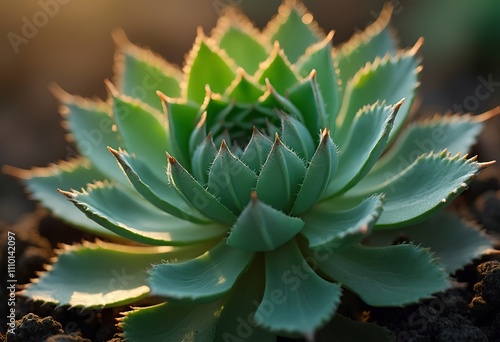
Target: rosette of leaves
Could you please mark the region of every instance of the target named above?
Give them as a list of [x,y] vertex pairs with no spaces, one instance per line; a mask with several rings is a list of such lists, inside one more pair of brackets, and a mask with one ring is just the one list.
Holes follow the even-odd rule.
[[[371,306],[400,306],[426,299],[450,286],[449,275],[492,246],[489,240],[472,225],[439,210],[460,194],[487,164],[457,154],[469,150],[490,113],[479,116],[440,116],[404,126],[414,99],[421,67],[417,54],[421,41],[409,49],[399,49],[388,26],[391,9],[386,6],[377,21],[338,48],[332,48],[333,33],[324,34],[301,4],[288,0],[261,33],[241,13],[227,11],[209,38],[200,30],[182,72],[149,51],[133,45],[117,31],[116,80],[107,83],[109,94],[107,102],[79,98],[57,90],[67,128],[82,156],[49,167],[17,172],[33,196],[58,217],[98,236],[116,239],[117,243],[99,242],[62,247],[54,264],[22,291],[23,296],[61,306],[100,308],[129,304],[152,294],[164,302],[127,312],[119,324],[128,341],[179,341],[183,340],[274,341],[278,335],[321,339],[361,334],[387,339],[388,332],[371,324],[357,322],[337,313],[343,294],[351,292]],[[393,244],[394,239],[403,234],[411,243]]]

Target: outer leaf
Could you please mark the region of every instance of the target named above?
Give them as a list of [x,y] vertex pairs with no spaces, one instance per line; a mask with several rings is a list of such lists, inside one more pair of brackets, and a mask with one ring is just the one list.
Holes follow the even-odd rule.
[[326,119],[327,115],[325,112],[325,105],[316,80],[316,72],[312,71],[309,76],[309,77],[289,90],[289,101],[299,110],[300,114],[299,118],[303,118],[305,126],[309,129],[309,134],[313,137],[315,142],[318,143],[319,134],[318,133],[320,129],[326,127]]
[[190,206],[178,192],[172,184],[168,183],[166,174],[162,175],[164,179],[159,179],[143,162],[123,151],[109,150],[113,153],[135,189],[149,201],[160,209],[176,217],[193,222],[200,223],[207,223],[208,219],[199,214],[199,212]]
[[[193,306],[178,305],[171,303],[164,303],[149,307],[143,308],[138,308],[133,311],[127,312],[119,325],[124,331],[123,335],[126,340],[132,342],[145,342],[185,341],[200,342],[212,341],[217,321],[223,302],[221,301],[216,301],[211,303]],[[179,324],[179,321],[186,322],[185,324]]]
[[359,241],[369,233],[379,217],[383,209],[383,196],[373,196],[366,199],[358,205],[348,210],[336,210],[327,206],[319,206],[312,209],[301,217],[305,223],[304,228],[301,233],[309,240],[309,248],[314,248],[323,245],[329,249],[337,249],[345,247]]
[[485,120],[495,115],[495,112],[490,112],[482,115],[473,117],[466,115],[458,115],[441,117],[437,116],[432,119],[413,123],[406,129],[402,133],[391,149],[379,159],[372,169],[356,186],[352,193],[357,193],[366,192],[382,183],[396,174],[404,170],[420,156],[425,153],[436,152],[441,151],[445,149],[453,155],[462,152],[466,152],[470,150],[482,128]]
[[189,143],[191,134],[195,129],[199,113],[199,107],[194,105],[171,99],[161,94],[159,94],[163,101],[168,121],[168,129],[167,136],[169,140],[169,145],[171,149],[171,153],[175,155],[178,160],[190,170],[191,154],[190,156]]
[[276,209],[286,212],[292,208],[296,195],[300,189],[300,185],[306,172],[306,168],[300,158],[286,147],[282,143],[276,134],[276,138],[267,160],[262,169],[257,182],[256,190],[259,198],[264,202],[272,206]]
[[193,48],[189,54],[184,71],[187,76],[185,94],[187,99],[202,105],[205,95],[205,86],[209,85],[212,90],[218,93],[223,93],[233,80],[235,76],[234,72],[235,68],[226,62],[229,59],[221,57],[224,55],[221,50],[211,44],[204,36],[203,32],[200,29]]
[[273,50],[268,58],[265,62],[261,63],[259,69],[256,74],[256,78],[260,84],[265,84],[267,79],[279,93],[284,94],[286,90],[298,83],[299,77],[296,73],[292,64],[288,60],[278,43],[276,43]]
[[361,322],[352,320],[337,313],[330,322],[316,334],[315,341],[320,342],[356,342],[360,341],[381,342],[394,342],[395,338],[391,332],[387,329],[374,323]]
[[339,151],[339,166],[337,175],[330,184],[324,195],[326,197],[342,192],[356,184],[358,180],[365,176],[381,155],[386,146],[389,136],[396,115],[402,103],[400,102],[394,106],[387,106],[378,104],[364,107],[357,115],[354,121],[344,147]]
[[273,145],[274,144],[263,135],[254,127],[250,141],[242,154],[241,159],[248,167],[256,173],[260,173],[260,169],[265,162]]
[[115,71],[118,88],[123,94],[137,99],[159,110],[162,110],[162,105],[160,100],[156,94],[158,90],[167,95],[173,97],[179,97],[181,94],[180,82],[182,78],[182,74],[180,70],[149,50],[140,48],[130,43],[122,30],[118,30],[113,33],[113,37],[117,46],[117,51],[115,57]]
[[257,181],[257,177],[244,163],[231,153],[223,140],[220,150],[210,168],[208,183],[208,191],[212,193],[216,198],[236,215],[240,213],[250,200],[250,191],[254,189]]
[[440,264],[435,261],[429,252],[414,245],[397,245],[386,247],[366,247],[360,246],[347,248],[330,254],[329,258],[317,259],[320,270],[335,280],[341,283],[354,292],[369,305],[378,306],[400,306],[416,302],[420,300],[430,298],[432,294],[444,290],[450,286],[446,273]]
[[283,143],[293,151],[296,152],[299,157],[305,160],[310,160],[315,151],[314,142],[310,134],[305,126],[297,120],[290,116],[283,114],[282,117],[282,130],[281,139]]
[[479,229],[475,224],[465,222],[454,215],[441,211],[440,213],[421,223],[416,225],[394,230],[377,231],[370,237],[369,241],[382,245],[392,244],[397,239],[403,237],[412,243],[430,248],[444,266],[447,272],[451,274],[469,263],[474,259],[486,253],[492,246],[492,241],[484,234]]
[[177,247],[137,247],[112,244],[98,241],[97,243],[84,242],[83,245],[73,246],[67,246],[58,252],[57,261],[38,279],[21,292],[23,296],[61,306],[66,305],[73,307],[100,308],[124,305],[145,297],[149,292],[149,287],[147,286],[145,269],[149,268],[152,262],[157,262],[163,259],[168,260],[174,260],[194,257],[204,252],[199,246],[195,248]]
[[123,237],[137,242],[154,245],[181,245],[192,244],[217,238],[224,234],[226,229],[222,226],[216,224],[206,225],[196,224],[182,220],[161,211],[148,202],[139,197],[135,197],[113,185],[99,183],[90,186],[88,190],[81,193],[76,191],[64,193],[81,211],[94,221]]
[[161,114],[152,108],[132,99],[121,96],[117,94],[110,84],[108,84],[113,94],[113,106],[114,116],[118,126],[119,131],[129,152],[136,154],[137,158],[143,161],[151,171],[154,174],[160,179],[164,178],[166,165],[165,154],[169,150],[165,124],[162,120]]
[[242,69],[237,69],[237,76],[233,82],[227,90],[225,94],[229,99],[241,104],[249,103],[253,103],[257,102],[259,98],[264,94],[264,90],[262,85],[257,84],[252,80],[249,77]]
[[321,140],[315,153],[312,158],[305,175],[304,180],[299,191],[291,212],[294,215],[299,215],[303,213],[313,206],[322,195],[335,174],[337,169],[338,161],[336,146],[332,141],[329,134],[329,130],[325,129],[322,133]]
[[114,179],[128,186],[128,182],[114,159],[109,153],[107,149],[108,146],[116,149],[122,146],[123,142],[118,133],[113,129],[115,122],[111,114],[111,109],[109,105],[103,102],[97,102],[70,95],[57,87],[52,90],[57,98],[61,101],[63,105],[61,113],[65,119],[66,126],[71,133],[71,137],[74,139],[80,153],[91,161],[93,165],[109,179]]
[[301,231],[304,226],[304,222],[300,218],[291,217],[282,212],[275,209],[268,205],[259,201],[255,192],[253,192],[251,201],[249,203],[241,213],[232,228],[229,236],[227,240],[227,244],[232,247],[237,249],[256,252],[274,250],[288,241]]
[[220,48],[224,50],[230,58],[231,58],[249,74],[255,73],[259,67],[259,64],[265,60],[268,55],[265,43],[259,39],[261,34],[252,24],[247,17],[235,11],[228,10],[218,21],[213,36]]
[[189,302],[193,301],[197,303],[211,302],[220,298],[226,294],[234,285],[239,276],[243,273],[250,263],[254,254],[231,248],[222,242],[215,247],[198,258],[178,263],[159,264],[154,266],[150,272],[149,283],[153,294],[166,297],[170,300],[188,301]]
[[6,166],[1,170],[22,180],[25,185],[34,199],[41,202],[45,208],[47,208],[56,216],[69,223],[98,236],[118,237],[113,233],[89,219],[57,192],[57,189],[83,188],[89,183],[103,179],[104,175],[93,167],[87,159],[81,158],[68,162],[61,162],[58,164],[54,164],[46,168],[36,168],[29,171]]
[[418,74],[422,68],[418,66],[418,60],[416,54],[421,44],[420,40],[411,50],[400,53],[394,57],[387,56],[381,59],[376,59],[373,63],[369,63],[362,69],[348,82],[340,111],[336,121],[335,141],[342,150],[346,142],[347,137],[356,114],[361,107],[372,104],[378,101],[391,104],[399,102],[402,99],[406,99],[399,110],[390,135],[390,140],[397,134],[408,116],[414,97],[415,91],[418,85]]
[[382,57],[389,53],[393,54],[398,50],[396,40],[393,33],[390,29],[389,24],[392,13],[392,6],[387,3],[384,7],[376,21],[369,25],[365,30],[353,35],[350,40],[343,45],[336,51],[335,60],[340,71],[340,79],[343,86],[340,90],[342,95],[349,80],[368,62],[372,62],[378,57]]
[[208,217],[228,224],[232,224],[236,218],[230,210],[221,203],[198,182],[177,162],[175,158],[168,156],[169,163],[167,173],[170,180],[182,196],[195,208],[203,214]]
[[311,338],[316,330],[330,319],[336,310],[341,298],[341,289],[339,285],[327,282],[313,271],[301,254],[296,242],[293,240],[274,251],[266,253],[266,284],[263,298],[255,314],[256,322],[268,330],[287,333],[296,333]]
[[[421,156],[405,170],[374,189],[373,193],[386,193],[386,201],[382,215],[377,223],[377,227],[395,228],[405,224],[411,224],[423,220],[439,208],[451,201],[466,189],[468,185],[481,169],[489,165],[485,163],[481,164],[474,161],[477,158],[467,159],[457,156],[449,158],[444,150],[441,154],[431,154]],[[360,198],[367,196],[363,194]]]
[[[319,123],[321,127],[329,126],[333,128],[340,105],[340,100],[338,80],[338,76],[332,58],[332,46],[331,42],[333,37],[333,32],[330,32],[326,38],[322,41],[309,48],[306,53],[298,62],[300,76],[305,77],[315,70],[317,75],[317,83],[319,86],[314,85],[315,89],[317,87],[321,96],[313,96],[320,105],[319,97],[323,100],[322,106],[316,105],[316,110],[318,113]],[[300,105],[293,100],[292,90],[290,94],[290,99],[298,106]],[[310,97],[305,97],[301,100],[310,99]],[[312,77],[312,83],[315,83],[315,79]],[[305,110],[303,115],[307,115]]]
[[268,25],[265,30],[264,35],[269,38],[271,42],[278,41],[283,48],[286,54],[294,64],[300,56],[304,53],[309,46],[314,44],[321,40],[321,35],[311,14],[307,12],[306,8],[294,1],[287,1],[282,4],[278,10],[278,14]]
[[264,276],[265,274],[263,262],[263,258],[259,258],[252,263],[252,266],[244,273],[236,283],[229,298],[225,304],[217,324],[214,341],[229,341],[252,340],[261,342],[276,342],[276,335],[257,326],[254,316],[255,310],[262,298],[265,281]]

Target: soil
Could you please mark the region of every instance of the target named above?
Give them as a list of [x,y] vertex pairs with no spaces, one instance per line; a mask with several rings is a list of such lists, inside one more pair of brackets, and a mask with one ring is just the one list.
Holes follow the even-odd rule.
[[[363,320],[374,322],[391,330],[398,341],[410,341],[414,342],[437,341],[500,341],[500,245],[497,240],[496,248],[498,253],[492,252],[452,275],[456,285],[452,289],[436,295],[433,299],[403,308],[376,308],[361,304]],[[115,319],[120,316],[120,312],[127,311],[129,306],[100,310],[89,310],[58,308],[33,302],[19,296],[16,300],[16,335],[6,334],[8,307],[5,303],[0,304],[0,341],[46,342],[86,341],[121,341]],[[9,227],[0,224],[1,235],[6,236],[6,230],[16,232],[16,274],[19,284],[25,284],[47,265],[53,256],[53,250],[60,243],[72,244],[85,240],[93,241],[94,237],[79,231],[50,216],[42,209],[24,217],[15,226]],[[486,170],[471,186],[465,193],[454,202],[452,209],[464,218],[475,220],[494,238],[500,236],[500,169],[493,167],[490,171]],[[2,241],[1,250],[2,284],[6,284],[6,264],[5,259],[7,254],[6,241]],[[0,287],[0,296],[7,299],[8,293],[5,287]]]

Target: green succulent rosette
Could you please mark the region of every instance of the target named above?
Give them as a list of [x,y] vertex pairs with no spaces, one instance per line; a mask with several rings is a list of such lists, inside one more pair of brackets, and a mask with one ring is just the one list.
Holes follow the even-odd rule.
[[[392,9],[387,6],[376,21],[339,48],[332,48],[333,33],[324,34],[301,4],[287,0],[261,34],[243,14],[230,10],[220,20],[209,38],[200,30],[182,71],[151,52],[129,43],[121,32],[117,32],[116,79],[107,83],[110,95],[106,102],[75,97],[56,89],[68,130],[82,156],[47,168],[18,172],[32,195],[57,216],[82,229],[118,242],[96,242],[62,248],[54,265],[21,292],[26,297],[50,303],[75,307],[104,308],[133,303],[151,294],[165,302],[128,311],[119,324],[128,341],[275,341],[278,335],[293,337],[355,336],[364,332],[382,340],[390,337],[387,331],[371,324],[358,322],[337,314],[344,293],[351,292],[371,306],[400,306],[426,299],[450,286],[449,275],[491,247],[491,243],[476,227],[440,210],[460,194],[486,164],[457,154],[469,151],[490,112],[483,115],[439,116],[405,125],[414,100],[421,66],[417,54],[421,41],[409,49],[399,49],[388,25]],[[402,233],[413,243],[391,244]]]

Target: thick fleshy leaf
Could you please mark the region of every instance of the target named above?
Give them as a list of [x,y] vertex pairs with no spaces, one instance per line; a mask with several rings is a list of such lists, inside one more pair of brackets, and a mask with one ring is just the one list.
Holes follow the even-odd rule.
[[95,243],[84,242],[83,245],[67,246],[58,252],[57,261],[34,282],[20,293],[34,300],[63,306],[68,305],[72,307],[100,308],[117,306],[131,303],[145,297],[150,291],[146,279],[146,271],[153,263],[162,260],[180,260],[197,256],[204,252],[201,246],[193,247],[139,247],[118,245],[99,241]]
[[323,245],[330,249],[336,249],[343,248],[359,241],[369,233],[379,217],[383,209],[383,195],[369,197],[358,205],[348,210],[338,210],[325,205],[320,205],[312,209],[301,217],[305,223],[304,228],[301,233],[308,239],[310,249]]
[[278,43],[276,43],[273,50],[266,61],[260,64],[259,70],[257,71],[256,78],[260,84],[266,84],[267,79],[280,94],[284,94],[286,90],[298,83],[300,76],[296,73],[292,64],[288,60],[281,49]]
[[229,224],[233,224],[236,218],[232,212],[220,202],[197,181],[179,164],[175,158],[168,156],[169,163],[167,173],[170,180],[182,196],[195,208],[207,217]]
[[[395,228],[422,221],[436,210],[451,201],[464,191],[480,170],[491,164],[487,163],[477,163],[475,158],[467,159],[458,155],[451,157],[444,151],[438,154],[423,155],[402,172],[382,183],[370,193],[385,193],[386,200],[383,213],[377,223],[377,228]],[[369,194],[363,194],[356,198],[364,198]],[[350,197],[347,192],[346,197]]]
[[261,99],[261,104],[273,108],[277,111],[281,110],[283,112],[291,116],[304,123],[305,121],[300,110],[287,98],[279,93],[273,86],[269,80],[266,80],[267,91],[265,95]]
[[440,117],[438,115],[431,120],[425,120],[413,123],[406,129],[402,133],[391,149],[379,159],[372,169],[356,186],[351,193],[359,193],[366,192],[393,177],[395,173],[401,172],[412,163],[420,156],[425,153],[438,152],[445,149],[453,155],[460,153],[466,153],[471,148],[484,125],[484,121],[496,114],[495,110],[479,116],[458,115]]
[[236,64],[241,67],[249,74],[253,74],[259,69],[259,64],[267,58],[268,54],[266,44],[261,37],[260,33],[245,16],[233,10],[228,9],[224,15],[218,20],[217,25],[212,36],[218,44]]
[[315,204],[321,196],[336,173],[338,163],[337,150],[335,145],[331,139],[329,134],[329,130],[325,129],[322,133],[320,142],[316,151],[311,160],[306,172],[305,176],[291,212],[294,215],[299,215],[305,212]]
[[228,300],[224,303],[224,307],[217,324],[214,341],[247,341],[252,340],[262,342],[276,342],[276,335],[257,326],[254,316],[255,310],[261,301],[264,290],[265,282],[265,274],[263,258],[258,258],[252,264],[248,270],[239,278],[234,287]]
[[304,6],[295,1],[285,1],[278,10],[278,14],[268,25],[265,30],[264,34],[271,42],[278,41],[283,48],[290,61],[294,63],[302,56],[308,47],[320,41],[322,37],[317,25],[313,20],[312,14],[308,13]]
[[234,285],[236,281],[249,265],[253,258],[254,253],[246,252],[232,248],[221,242],[215,247],[195,259],[177,263],[165,263],[154,265],[150,272],[149,283],[152,294],[165,297],[169,300],[201,303],[214,301],[225,295]]
[[364,31],[354,34],[349,41],[336,50],[335,59],[340,71],[340,78],[342,86],[340,90],[342,96],[349,80],[362,68],[369,62],[373,62],[378,57],[383,57],[388,53],[393,54],[398,50],[396,40],[393,33],[390,28],[389,23],[392,13],[392,6],[388,2],[382,10],[377,20],[367,27]]
[[472,223],[465,222],[454,215],[442,211],[428,220],[416,225],[393,230],[387,230],[374,232],[367,242],[379,245],[389,245],[400,239],[404,239],[410,241],[414,244],[430,248],[435,255],[444,266],[447,272],[451,274],[469,263],[474,259],[482,255],[492,248],[493,242]]
[[68,192],[64,193],[83,213],[96,222],[123,237],[141,243],[155,245],[182,245],[193,244],[214,239],[225,234],[226,227],[215,224],[197,224],[177,218],[160,210],[142,198],[133,195],[112,184],[95,183],[89,187],[87,191],[81,192]]
[[135,189],[149,201],[160,209],[178,218],[198,223],[207,223],[208,218],[204,217],[196,210],[189,205],[168,180],[167,175],[164,173],[162,179],[159,179],[156,174],[152,173],[149,167],[140,160],[124,151],[109,150],[113,153]]
[[320,270],[333,279],[354,292],[367,304],[375,306],[400,306],[416,302],[420,300],[430,298],[432,294],[444,290],[450,286],[445,270],[428,251],[413,245],[409,244],[384,247],[371,247],[355,246],[331,253],[328,258],[325,257],[317,260]]
[[123,146],[123,141],[114,127],[115,127],[115,122],[111,114],[112,110],[110,106],[104,102],[94,101],[70,95],[56,86],[53,91],[56,96],[62,104],[61,113],[65,120],[65,127],[70,131],[71,135],[68,139],[73,139],[80,153],[91,161],[93,165],[103,173],[109,180],[116,180],[125,185],[129,184],[125,176],[110,153],[107,149],[108,146],[116,149]]
[[315,151],[315,147],[313,139],[311,135],[305,126],[300,122],[296,119],[290,116],[283,114],[281,118],[282,124],[281,140],[285,145],[293,151],[301,158],[307,161],[310,160]]
[[191,104],[169,98],[161,94],[159,94],[163,101],[168,121],[168,130],[167,137],[169,141],[170,152],[184,165],[190,170],[191,158],[189,146],[190,138],[192,133],[195,129],[199,113],[199,107]]
[[191,162],[194,176],[201,184],[205,185],[208,181],[208,177],[210,168],[218,152],[213,141],[211,133],[209,133],[202,143],[195,149]]
[[235,77],[235,66],[228,64],[229,59],[222,57],[226,54],[204,37],[203,31],[199,30],[196,40],[192,49],[187,58],[184,70],[187,78],[186,80],[185,97],[189,100],[193,101],[199,104],[203,103],[205,96],[205,88],[207,84],[215,93],[223,93],[229,86]]
[[[146,341],[151,342],[180,341],[205,342],[213,340],[216,323],[219,316],[223,300],[194,306],[178,305],[171,303],[164,303],[149,307],[140,308],[126,313],[119,324],[123,331],[123,336],[127,341],[134,342],[142,342]],[[185,322],[180,325],[179,322]]]
[[113,109],[114,115],[120,134],[124,141],[125,146],[128,151],[135,154],[138,159],[142,160],[152,173],[161,179],[165,177],[166,161],[165,154],[169,149],[164,119],[161,114],[154,109],[136,100],[119,95],[113,88],[111,84],[108,85],[113,96]]
[[324,327],[317,332],[315,336],[315,342],[357,342],[361,341],[380,342],[395,342],[395,338],[392,333],[388,329],[373,323],[355,321],[339,314],[336,314],[332,320]]
[[327,197],[345,191],[357,183],[359,179],[365,176],[378,159],[386,147],[395,117],[401,105],[401,102],[393,106],[387,106],[383,104],[376,104],[364,107],[356,116],[353,123],[345,144],[339,153],[339,165],[337,175],[332,181],[325,192],[324,196]]
[[359,109],[366,105],[370,105],[378,101],[380,103],[394,104],[405,98],[404,104],[403,102],[394,121],[393,128],[390,135],[390,140],[396,136],[408,116],[414,97],[416,89],[419,85],[418,80],[418,74],[421,69],[416,53],[422,44],[419,40],[411,50],[405,51],[401,51],[394,57],[388,55],[381,59],[377,58],[373,63],[369,63],[354,76],[347,84],[346,89],[340,110],[336,122],[336,127],[334,140],[339,146],[342,149],[346,143],[346,139],[350,131],[354,119]]
[[[313,83],[317,83],[319,87],[314,84],[314,88],[319,88],[318,90],[321,95],[322,103],[318,99],[320,96],[309,97],[312,95],[305,95],[302,97],[297,96],[297,100],[302,101],[306,100],[310,101],[314,98],[318,104],[311,107],[310,111],[317,112],[320,127],[334,127],[335,119],[340,106],[340,102],[338,76],[332,58],[332,45],[333,31],[321,42],[316,44],[308,49],[306,53],[298,62],[299,72],[302,77],[307,77],[314,69],[317,77],[312,79]],[[300,104],[294,100],[293,90],[290,91],[290,99],[300,108]],[[302,114],[307,115],[305,109]],[[313,120],[311,116],[307,121]]]
[[162,104],[155,91],[160,91],[165,94],[172,97],[179,97],[181,93],[180,83],[182,79],[182,73],[178,68],[168,63],[162,58],[148,50],[137,47],[129,42],[123,31],[118,30],[113,33],[113,37],[117,46],[117,51],[115,57],[115,75],[118,88],[123,94],[137,99],[159,110],[162,110]]
[[234,101],[238,103],[253,103],[257,102],[260,97],[264,94],[264,87],[261,85],[256,83],[252,80],[249,77],[243,70],[239,69],[237,72],[237,76],[233,82],[227,90],[225,94],[229,99]]
[[273,145],[272,141],[268,139],[254,127],[250,141],[242,154],[241,159],[248,167],[256,173],[260,173],[261,168],[264,164],[270,152]]
[[118,237],[115,234],[99,225],[89,219],[76,208],[63,196],[57,192],[57,189],[80,189],[95,181],[103,180],[105,176],[99,171],[95,169],[87,159],[81,157],[77,159],[67,162],[61,162],[58,164],[53,164],[46,168],[34,168],[30,170],[23,170],[8,166],[2,167],[2,172],[9,174],[20,179],[27,188],[33,198],[42,203],[43,206],[51,211],[54,215],[63,220],[93,234],[100,236]]
[[263,166],[257,182],[256,189],[259,199],[277,209],[286,212],[292,208],[294,201],[306,172],[306,168],[302,160],[293,152],[286,147],[276,134],[276,138],[268,158]]
[[312,71],[309,76],[300,83],[289,90],[289,100],[299,111],[301,113],[300,118],[303,118],[304,124],[307,128],[314,141],[318,143],[319,136],[318,133],[320,129],[326,127],[326,119],[327,115],[325,112],[325,105],[321,94],[318,88],[316,77],[316,72]]
[[231,153],[223,140],[220,150],[211,166],[208,179],[207,190],[211,193],[223,204],[236,215],[240,213],[250,200],[250,193],[255,187],[257,181],[257,177],[254,172],[249,169],[244,163]]
[[274,251],[266,253],[266,284],[263,298],[255,314],[255,320],[261,326],[271,331],[295,334],[300,334],[311,339],[316,331],[332,317],[340,303],[341,289],[340,285],[326,281],[314,272],[302,255],[296,242],[293,240]]
[[301,231],[304,226],[304,222],[299,218],[289,216],[282,212],[258,200],[256,193],[253,191],[251,200],[241,213],[232,228],[229,236],[227,240],[227,244],[232,247],[237,249],[255,252],[274,250],[288,241]]

